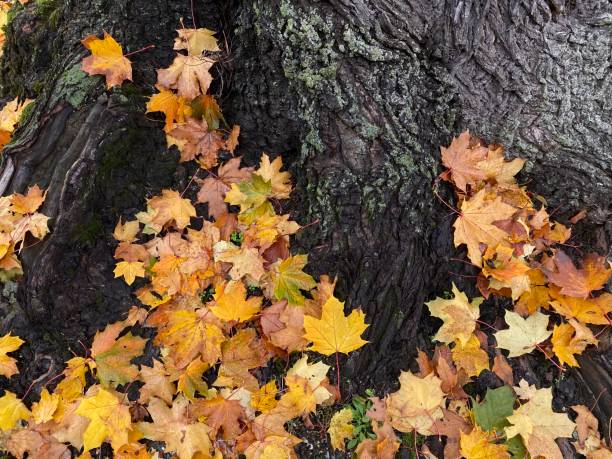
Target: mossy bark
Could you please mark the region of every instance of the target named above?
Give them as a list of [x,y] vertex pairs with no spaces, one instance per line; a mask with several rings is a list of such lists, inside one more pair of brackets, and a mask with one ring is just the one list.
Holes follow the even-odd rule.
[[[451,216],[432,191],[439,168],[439,146],[448,144],[452,136],[467,128],[486,139],[506,146],[510,155],[529,159],[521,181],[546,198],[562,220],[585,207],[589,214],[575,229],[576,241],[607,254],[612,233],[609,221],[612,155],[609,64],[611,6],[602,1],[402,0],[293,0],[194,1],[198,24],[220,31],[231,57],[216,67],[225,118],[242,126],[240,153],[253,163],[262,151],[283,155],[298,184],[289,209],[302,224],[316,222],[298,235],[297,250],[309,253],[313,272],[339,275],[339,294],[352,307],[363,307],[370,323],[369,345],[351,355],[344,367],[346,389],[389,388],[400,369],[407,369],[417,347],[428,348],[433,326],[421,317],[425,300],[450,288],[451,280],[468,290],[472,281],[459,275],[473,272],[451,258],[464,256],[452,247]],[[155,69],[167,66],[173,57],[172,40],[181,16],[190,25],[190,2],[174,0],[55,1],[40,10],[34,2],[13,12],[0,71],[1,95],[36,97],[36,105],[3,154],[0,182],[3,193],[22,191],[33,182],[50,189],[43,211],[52,217],[52,234],[43,242],[22,252],[26,275],[16,288],[5,285],[2,308],[11,313],[2,325],[43,344],[23,351],[30,368],[23,371],[23,384],[47,371],[41,356],[50,354],[56,363],[67,355],[66,349],[118,316],[131,305],[130,289],[112,277],[114,243],[111,234],[118,217],[142,208],[145,198],[168,186],[184,187],[189,175],[166,150],[160,123],[144,116],[144,96],[153,92]],[[134,56],[134,81],[107,93],[100,78],[85,76],[78,67],[85,51],[78,41],[87,34],[108,30],[129,52],[153,43],[157,48]],[[607,418],[612,411],[611,391],[599,396],[599,414]],[[451,201],[451,192],[442,186],[440,194]]]

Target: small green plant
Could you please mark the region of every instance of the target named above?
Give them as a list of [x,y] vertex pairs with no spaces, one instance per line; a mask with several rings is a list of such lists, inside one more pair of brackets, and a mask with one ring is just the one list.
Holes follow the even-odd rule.
[[244,240],[244,235],[242,232],[238,231],[233,231],[230,236],[230,241],[234,244],[240,247]]
[[375,439],[376,437],[372,430],[371,419],[367,416],[366,412],[372,407],[373,403],[369,398],[375,395],[371,389],[367,389],[365,392],[368,398],[357,395],[353,397],[352,401],[349,407],[353,413],[354,438],[349,441],[347,445],[348,449],[353,449],[360,443],[366,439]]

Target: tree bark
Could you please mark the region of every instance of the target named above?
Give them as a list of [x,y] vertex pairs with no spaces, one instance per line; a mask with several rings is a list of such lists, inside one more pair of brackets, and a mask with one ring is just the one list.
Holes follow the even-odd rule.
[[[610,3],[605,1],[523,0],[508,2],[501,0],[308,0],[196,1],[197,25],[216,29],[230,47],[228,59],[216,67],[225,118],[242,126],[240,153],[253,162],[262,151],[283,155],[298,184],[290,209],[300,223],[318,222],[299,234],[298,250],[309,253],[313,272],[339,275],[339,294],[352,307],[363,307],[371,325],[366,336],[371,344],[351,355],[344,370],[348,389],[390,388],[399,370],[407,368],[418,347],[428,347],[433,326],[421,319],[424,301],[450,288],[451,281],[469,290],[471,282],[460,275],[474,273],[451,258],[464,256],[452,247],[451,216],[432,191],[439,168],[439,148],[466,127],[487,141],[503,143],[510,155],[529,159],[520,181],[545,198],[563,219],[584,208],[589,216],[575,227],[576,242],[608,254],[612,233],[609,198],[612,187],[612,134],[610,75]],[[52,218],[52,233],[42,242],[23,251],[24,280],[4,287],[2,330],[12,329],[39,343],[25,351],[31,367],[22,372],[22,385],[45,372],[51,359],[57,365],[76,344],[125,311],[133,301],[125,284],[112,278],[113,228],[120,215],[131,215],[164,186],[185,187],[190,174],[166,151],[160,122],[144,116],[144,97],[154,91],[155,69],[167,66],[173,58],[172,41],[181,16],[188,26],[192,21],[189,2],[176,0],[54,1],[46,13],[33,3],[21,9],[9,25],[0,76],[3,96],[36,96],[36,106],[3,154],[0,184],[2,194],[23,190],[34,182],[50,189],[43,211]],[[131,52],[151,43],[157,48],[134,56],[135,81],[107,94],[100,79],[84,76],[78,69],[85,51],[78,40],[106,29]],[[612,405],[609,383],[602,394],[590,383],[577,398],[589,405],[599,396],[598,415],[607,423]],[[577,377],[590,381],[597,371],[586,370]],[[453,200],[449,189],[440,188],[443,199]],[[604,334],[601,359],[610,351]]]

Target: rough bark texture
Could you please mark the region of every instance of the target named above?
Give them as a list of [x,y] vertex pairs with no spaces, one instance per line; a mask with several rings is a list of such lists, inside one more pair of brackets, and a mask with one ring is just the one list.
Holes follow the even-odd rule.
[[[242,127],[240,152],[252,161],[263,151],[283,155],[298,183],[291,209],[301,223],[319,221],[300,234],[299,249],[310,253],[313,271],[338,274],[340,295],[353,307],[362,306],[372,324],[367,335],[372,344],[353,354],[345,366],[348,388],[389,387],[400,368],[406,369],[418,345],[425,347],[432,327],[421,319],[423,301],[463,280],[448,273],[467,271],[452,260],[451,217],[432,192],[439,165],[439,148],[465,127],[529,160],[521,180],[546,199],[562,218],[587,207],[589,217],[576,228],[576,241],[608,254],[611,238],[609,196],[612,189],[612,136],[610,73],[610,5],[608,1],[480,0],[264,0],[195,2],[199,25],[223,31],[232,58],[219,68],[225,116]],[[1,192],[22,191],[33,182],[50,189],[43,211],[52,218],[53,233],[43,242],[22,252],[26,275],[19,285],[5,285],[2,307],[8,315],[1,325],[44,343],[23,352],[31,367],[23,372],[23,383],[48,371],[49,353],[55,362],[65,357],[66,349],[115,318],[131,304],[130,290],[112,277],[112,229],[118,217],[143,207],[144,198],[168,186],[184,186],[189,175],[165,149],[160,124],[143,115],[144,96],[153,92],[154,70],[170,63],[173,32],[182,16],[190,24],[189,2],[174,0],[124,0],[80,2],[55,0],[23,7],[11,22],[0,75],[4,96],[37,96],[36,105],[2,156]],[[135,82],[106,94],[99,78],[85,77],[78,69],[84,50],[78,40],[105,28],[130,51],[152,43],[157,49],[134,56]],[[567,390],[590,405],[599,395],[598,412],[605,425],[612,410],[609,377],[590,383],[606,367],[609,338],[604,337],[600,355],[593,355]],[[523,374],[540,374],[526,358]]]

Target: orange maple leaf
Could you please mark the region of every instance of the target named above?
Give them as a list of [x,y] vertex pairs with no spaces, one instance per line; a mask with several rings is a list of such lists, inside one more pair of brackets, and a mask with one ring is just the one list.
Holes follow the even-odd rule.
[[100,39],[94,35],[89,35],[81,41],[84,46],[92,52],[92,56],[84,58],[82,62],[82,70],[86,72],[90,75],[100,74],[105,76],[108,89],[121,84],[125,80],[132,80],[132,70],[131,63],[123,54],[122,47],[108,33],[104,32],[104,38]]

